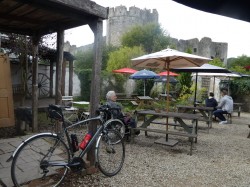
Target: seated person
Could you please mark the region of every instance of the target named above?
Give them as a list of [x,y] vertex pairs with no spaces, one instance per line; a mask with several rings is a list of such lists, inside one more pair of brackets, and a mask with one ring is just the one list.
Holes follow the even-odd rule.
[[213,112],[213,113],[215,117],[217,117],[222,121],[218,124],[225,124],[227,123],[226,119],[223,114],[227,114],[230,113],[230,115],[233,111],[233,101],[232,97],[227,95],[228,94],[227,90],[223,89],[224,90],[221,90],[222,99],[221,97],[219,105],[216,108],[218,109]]
[[207,107],[213,107],[215,111],[218,104],[217,101],[214,97],[214,93],[210,92],[209,95],[209,96],[205,101],[206,108]]
[[[120,110],[112,110],[112,112],[113,118],[122,120],[125,124],[126,125],[128,125],[133,128],[136,128],[136,122],[132,117],[132,116],[128,114],[126,115],[125,116],[122,112],[122,108],[121,105],[119,105],[116,101],[117,97],[115,91],[109,91],[106,95],[107,102],[105,103],[112,108],[120,108]],[[134,132],[136,133],[134,134],[139,135],[140,133],[140,131],[138,130]]]

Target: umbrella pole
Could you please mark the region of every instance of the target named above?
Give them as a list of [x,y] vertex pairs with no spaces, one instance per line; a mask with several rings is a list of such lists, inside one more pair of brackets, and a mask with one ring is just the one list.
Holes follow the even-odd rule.
[[196,107],[196,101],[197,93],[196,95],[197,89],[197,81],[198,73],[196,71],[196,76],[195,85],[195,89],[194,102],[194,107]]
[[215,84],[215,77],[214,75],[213,87],[213,92],[214,94]]
[[145,95],[145,89],[146,83],[145,85],[146,80],[144,78],[144,97]]
[[[169,112],[169,63],[167,63],[167,108],[166,112]],[[168,131],[168,118],[166,118],[166,131]],[[168,134],[166,134],[166,141],[168,141]]]

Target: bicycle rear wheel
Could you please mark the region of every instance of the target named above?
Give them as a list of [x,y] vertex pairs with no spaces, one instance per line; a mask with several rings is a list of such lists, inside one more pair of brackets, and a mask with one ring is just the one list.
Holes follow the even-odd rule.
[[62,164],[66,165],[69,161],[70,157],[69,151],[65,143],[55,135],[50,134],[46,133],[42,133],[33,137],[32,137],[23,143],[16,153],[13,159],[11,167],[11,174],[12,180],[15,186],[58,186],[63,180],[69,170]]
[[125,135],[125,126],[123,122],[121,120],[117,119],[112,119],[108,120],[105,124],[105,126],[107,129],[111,129],[115,130],[120,133],[121,137],[123,138]]
[[97,142],[96,156],[97,164],[98,162],[98,167],[103,174],[110,177],[116,175],[121,169],[123,165],[125,157],[125,146],[122,138],[119,132],[115,131],[117,130],[106,130],[99,138]]

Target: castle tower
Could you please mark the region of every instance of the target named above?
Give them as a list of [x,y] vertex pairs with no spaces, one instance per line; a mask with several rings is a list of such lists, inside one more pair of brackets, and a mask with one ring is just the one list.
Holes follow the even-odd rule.
[[144,25],[148,23],[158,23],[158,13],[156,9],[153,9],[152,13],[150,10],[146,9],[143,10],[136,7],[130,7],[128,12],[126,7],[124,6],[117,6],[119,7],[111,8],[109,10],[109,16],[107,22],[106,45],[111,45],[118,46],[122,43],[121,42],[120,40],[122,35],[126,32],[132,27],[138,25]]

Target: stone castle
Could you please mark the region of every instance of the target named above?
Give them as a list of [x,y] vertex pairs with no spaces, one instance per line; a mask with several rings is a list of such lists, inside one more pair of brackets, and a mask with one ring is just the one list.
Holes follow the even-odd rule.
[[123,34],[133,27],[137,25],[144,25],[148,23],[158,23],[158,13],[156,9],[153,9],[152,13],[150,10],[145,9],[143,10],[136,7],[130,7],[128,11],[125,6],[118,6],[120,7],[110,8],[109,10],[109,14],[107,22],[106,44],[109,45],[111,44],[115,46],[119,46],[120,44],[120,39]]
[[[140,9],[136,7],[130,7],[129,10],[124,6],[120,6],[109,9],[109,16],[107,22],[107,28],[106,37],[104,37],[104,42],[108,45],[120,46],[120,40],[122,35],[126,32],[132,27],[138,25],[144,25],[148,23],[158,23],[158,13],[156,9],[151,10],[145,9]],[[227,58],[228,44],[221,42],[213,42],[211,38],[205,37],[200,40],[196,38],[188,40],[186,40],[171,38],[171,42],[172,46],[175,46],[177,50],[181,51],[185,51],[189,48],[192,49],[193,53],[194,54],[210,58],[218,58],[222,60],[226,65]],[[72,52],[73,54],[77,51],[84,51],[92,47],[93,45],[82,46],[78,48],[74,46],[70,46],[70,43],[65,43],[65,50]]]

